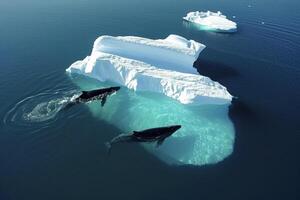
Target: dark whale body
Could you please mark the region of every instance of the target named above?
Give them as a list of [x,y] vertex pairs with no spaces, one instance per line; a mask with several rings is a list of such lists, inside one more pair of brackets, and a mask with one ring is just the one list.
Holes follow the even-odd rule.
[[66,105],[64,109],[67,109],[79,103],[84,103],[96,100],[100,100],[101,102],[101,106],[103,107],[106,101],[108,96],[115,93],[116,92],[121,88],[119,87],[110,87],[108,88],[104,88],[88,91],[82,91],[81,95],[74,100],[70,102]]
[[141,131],[133,131],[133,133],[125,134],[121,134],[118,136],[114,138],[109,142],[106,143],[106,147],[107,145],[109,152],[110,150],[112,145],[117,143],[128,142],[157,142],[157,147],[161,145],[167,137],[171,136],[174,133],[179,129],[181,128],[181,125],[171,125],[173,126],[160,127],[148,129]]
[[101,104],[103,107],[106,101],[107,97],[108,96],[116,92],[121,88],[119,87],[110,87],[108,88],[103,88],[95,90],[87,91],[82,91],[82,94],[74,100],[76,101],[74,102],[87,102],[95,100],[101,100]]

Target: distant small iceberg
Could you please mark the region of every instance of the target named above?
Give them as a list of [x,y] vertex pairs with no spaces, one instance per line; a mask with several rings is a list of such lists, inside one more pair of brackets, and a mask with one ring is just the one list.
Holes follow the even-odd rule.
[[201,12],[198,11],[194,12],[189,12],[183,19],[189,22],[199,25],[201,30],[204,30],[218,32],[236,32],[237,30],[237,24],[234,22],[226,18],[227,17],[220,12],[221,11],[215,12],[208,11],[206,12]]

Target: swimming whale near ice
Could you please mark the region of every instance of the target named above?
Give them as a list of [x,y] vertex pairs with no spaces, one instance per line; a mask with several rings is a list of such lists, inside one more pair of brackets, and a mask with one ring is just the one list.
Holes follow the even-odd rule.
[[112,139],[111,141],[106,143],[109,152],[110,152],[112,145],[117,143],[132,142],[148,142],[148,143],[152,142],[156,142],[157,147],[161,145],[167,137],[171,136],[174,133],[179,129],[181,128],[181,125],[171,125],[173,126],[160,127],[148,129],[140,131],[133,131],[132,133],[126,134],[121,134]]
[[[147,150],[168,164],[178,164],[176,163],[199,165],[218,163],[233,152],[235,134],[234,127],[228,115],[229,106],[233,97],[224,86],[198,73],[197,69],[193,67],[193,63],[198,59],[200,52],[205,49],[205,44],[176,35],[170,35],[164,39],[155,39],[132,36],[112,36],[102,35],[95,40],[90,56],[75,62],[66,70],[71,80],[78,86],[82,88],[93,87],[95,83],[93,79],[105,83],[114,83],[118,86],[127,87],[128,91],[118,94],[118,98],[111,98],[107,109],[99,109],[100,105],[88,104],[87,105],[93,116],[114,125],[121,130],[142,130],[149,127],[149,122],[155,127],[160,127],[162,122],[170,125],[179,123],[183,127],[174,134],[159,148],[155,148],[155,143],[150,145],[141,143]],[[131,92],[129,90],[137,91],[137,93]],[[79,73],[80,76],[72,76]],[[163,95],[154,95],[158,93]]]
[[76,98],[70,102],[65,106],[65,109],[69,108],[78,103],[84,103],[96,100],[100,100],[101,102],[101,106],[103,107],[106,102],[108,96],[113,94],[117,92],[120,88],[121,87],[110,87],[106,88],[103,88],[94,90],[86,91],[82,91],[81,95]]
[[104,105],[106,101],[107,97],[108,96],[117,92],[120,88],[121,87],[110,87],[108,88],[103,88],[95,90],[87,91],[82,91],[82,94],[74,100],[76,101],[74,102],[87,102],[95,100],[101,100],[101,106],[105,106]]

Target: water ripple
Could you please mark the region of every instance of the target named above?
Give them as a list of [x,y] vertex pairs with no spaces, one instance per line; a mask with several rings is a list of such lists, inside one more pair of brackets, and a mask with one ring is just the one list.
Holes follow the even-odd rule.
[[[56,91],[39,93],[25,98],[21,100],[12,106],[5,115],[3,119],[3,124],[8,127],[21,130],[25,132],[30,132],[32,133],[40,131],[40,130],[51,126],[64,116],[63,112],[61,112],[70,101],[72,101],[72,98],[76,97],[79,93],[74,90],[65,92],[58,90]],[[69,118],[76,115],[73,114],[67,117]]]

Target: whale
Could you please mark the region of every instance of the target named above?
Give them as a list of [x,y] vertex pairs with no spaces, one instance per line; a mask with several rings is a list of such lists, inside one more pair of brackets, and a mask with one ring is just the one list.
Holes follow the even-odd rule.
[[101,106],[105,106],[104,105],[108,96],[113,94],[117,92],[120,88],[121,87],[107,87],[109,88],[104,88],[88,91],[82,91],[81,95],[75,99],[75,102],[88,102],[96,100],[101,100]]
[[140,131],[134,131],[131,133],[125,134],[121,134],[115,137],[110,141],[105,143],[106,146],[108,150],[108,152],[110,152],[113,145],[119,143],[129,143],[133,142],[138,143],[155,143],[156,141],[156,147],[158,147],[163,144],[164,141],[178,130],[181,128],[181,125],[173,125],[169,126],[152,128]]
[[101,103],[102,108],[106,102],[108,96],[109,96],[117,92],[121,87],[117,86],[115,87],[111,87],[98,89],[87,91],[82,91],[80,95],[70,102],[65,106],[65,109],[67,109],[79,103],[85,103],[97,100],[99,100]]

